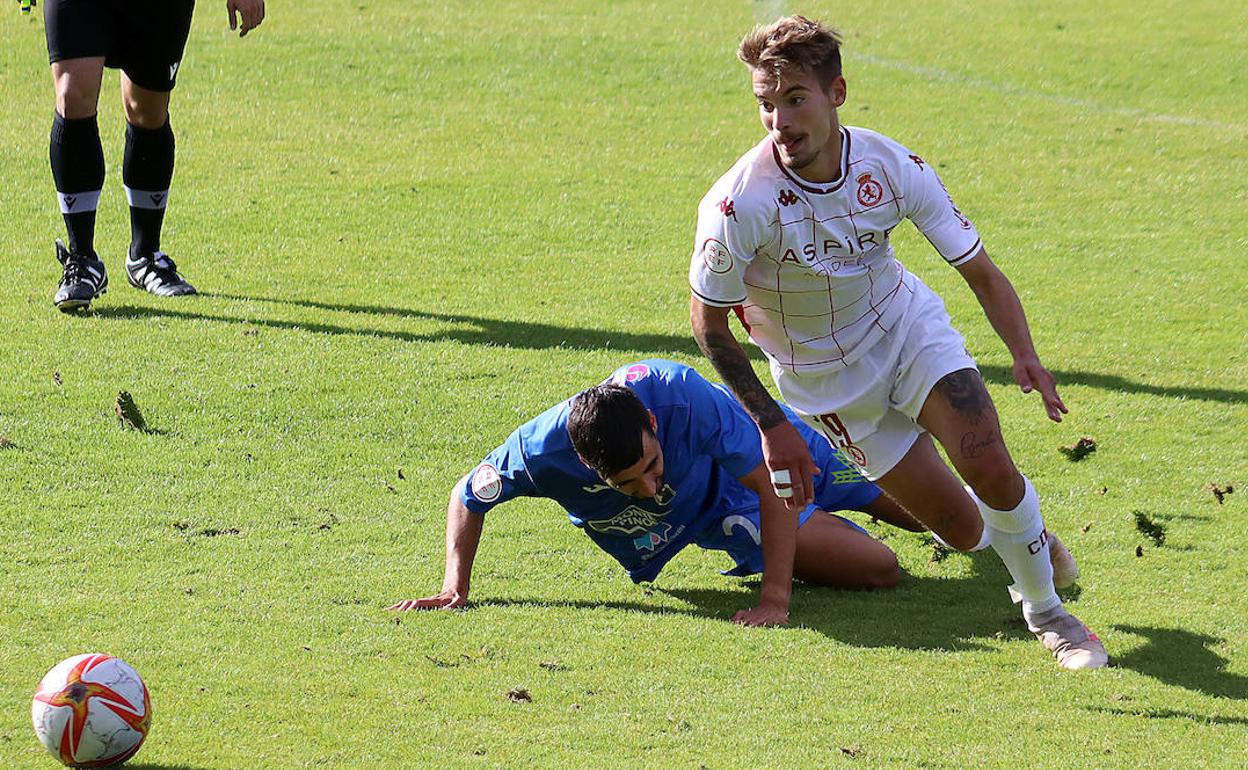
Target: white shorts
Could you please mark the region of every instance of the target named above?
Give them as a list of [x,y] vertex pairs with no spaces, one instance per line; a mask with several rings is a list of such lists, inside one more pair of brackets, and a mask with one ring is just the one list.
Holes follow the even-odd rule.
[[907,282],[915,292],[906,311],[893,328],[859,359],[842,369],[805,376],[773,365],[772,373],[782,397],[807,423],[820,432],[860,468],[868,479],[877,480],[899,463],[924,430],[916,420],[930,392],[941,378],[957,370],[978,368],[966,348],[963,336],[953,328],[942,299],[916,277]]

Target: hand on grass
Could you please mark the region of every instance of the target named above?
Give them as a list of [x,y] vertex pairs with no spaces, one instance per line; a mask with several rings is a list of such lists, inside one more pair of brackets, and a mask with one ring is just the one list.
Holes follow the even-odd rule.
[[1048,417],[1055,422],[1062,422],[1062,415],[1069,412],[1057,392],[1055,377],[1035,358],[1015,360],[1013,367],[1013,374],[1023,393],[1029,393],[1034,389],[1040,392]]
[[733,623],[751,627],[772,626],[784,626],[788,624],[788,613],[787,608],[781,606],[761,603],[758,607],[737,612],[732,619]]
[[401,601],[387,608],[388,610],[399,611],[446,609],[454,609],[466,606],[467,602],[467,595],[455,590],[445,590],[434,596]]

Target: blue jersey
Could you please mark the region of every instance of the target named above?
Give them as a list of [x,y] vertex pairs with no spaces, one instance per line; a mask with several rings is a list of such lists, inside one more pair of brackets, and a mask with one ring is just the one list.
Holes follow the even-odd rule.
[[[758,507],[757,495],[738,481],[764,461],[758,427],[726,388],[711,384],[690,367],[654,358],[618,368],[609,380],[632,389],[656,419],[655,431],[663,456],[663,487],[654,498],[638,499],[614,490],[579,459],[566,428],[571,399],[557,404],[518,428],[459,483],[458,491],[468,510],[482,515],[496,505],[521,495],[550,498],[566,510],[570,520],[623,566],[634,581],[654,580],[662,566],[687,544],[712,537],[727,516]],[[817,476],[816,506],[829,511],[860,506],[878,497],[880,491],[843,462],[827,442],[786,409],[786,414],[804,437],[823,473]]]

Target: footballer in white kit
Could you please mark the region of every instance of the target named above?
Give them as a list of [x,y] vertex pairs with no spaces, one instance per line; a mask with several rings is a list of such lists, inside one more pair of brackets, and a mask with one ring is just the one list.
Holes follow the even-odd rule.
[[[1017,292],[987,254],[974,227],[954,203],[931,165],[921,156],[875,131],[841,125],[836,111],[848,98],[836,31],[799,15],[754,30],[743,39],[737,54],[748,70],[766,136],[717,181],[701,203],[690,271],[692,333],[706,355],[758,425],[773,484],[795,511],[810,501],[815,465],[728,326],[733,312],[765,354],[782,397],[894,499],[950,546],[967,552],[991,546],[1008,568],[1028,626],[1065,669],[1100,668],[1109,662],[1100,640],[1064,608],[1054,585],[1071,583],[1078,572],[1068,551],[1044,528],[1037,491],[1015,466],[1003,438],[997,412],[960,334],[953,328],[942,300],[897,260],[890,243],[891,231],[908,218],[969,284],[991,324],[1013,356],[1013,375],[1024,392],[1039,391],[1048,416],[1057,422],[1066,410],[1050,372],[1040,363]],[[959,475],[952,473],[935,447],[938,440]]]
[[[711,188],[699,207],[697,247],[689,274],[693,293],[705,305],[736,308],[752,340],[765,351],[782,398],[854,460],[871,479],[877,479],[898,463],[922,430],[915,422],[924,399],[944,374],[975,366],[945,312],[943,302],[896,259],[889,239],[893,228],[909,218],[952,266],[976,256],[982,244],[974,227],[953,203],[937,175],[922,158],[884,136],[862,128],[841,126],[841,167],[849,171],[833,184],[811,184],[784,167],[772,138],[763,139]],[[902,350],[904,337],[922,336],[921,350]],[[887,339],[885,333],[906,330]]]

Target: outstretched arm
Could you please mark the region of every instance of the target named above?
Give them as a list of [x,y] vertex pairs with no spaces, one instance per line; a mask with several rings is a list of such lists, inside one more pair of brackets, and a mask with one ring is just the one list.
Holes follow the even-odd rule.
[[791,491],[784,501],[790,510],[801,510],[813,500],[813,474],[820,472],[811,457],[805,441],[758,378],[754,371],[744,350],[731,332],[728,322],[729,308],[707,305],[692,296],[690,313],[694,338],[720,376],[731,389],[760,429],[766,465],[773,472],[788,472],[791,488],[783,483],[776,484],[780,493]]
[[787,509],[783,501],[777,497],[771,483],[767,464],[761,463],[739,481],[757,493],[759,498],[764,569],[758,607],[740,611],[733,618],[733,622],[748,626],[787,625],[798,527],[796,513]]
[[466,605],[469,592],[471,570],[482,532],[484,517],[473,513],[465,506],[459,494],[459,484],[452,490],[448,507],[446,537],[446,563],[442,590],[434,596],[401,601],[389,607],[390,610],[402,611],[428,609],[454,609]]
[[1055,378],[1041,363],[1035,350],[1024,311],[1018,296],[1011,283],[981,247],[975,256],[957,268],[975,294],[993,328],[1006,345],[1013,358],[1013,375],[1023,392],[1028,394],[1034,389],[1040,392],[1046,412],[1051,420],[1059,422],[1068,411],[1057,392]]

